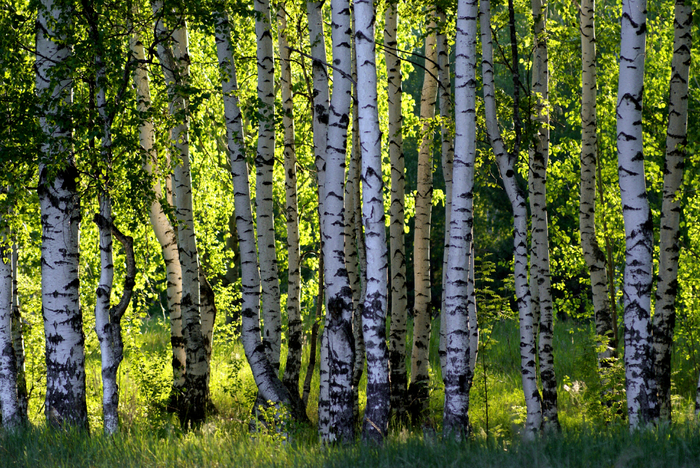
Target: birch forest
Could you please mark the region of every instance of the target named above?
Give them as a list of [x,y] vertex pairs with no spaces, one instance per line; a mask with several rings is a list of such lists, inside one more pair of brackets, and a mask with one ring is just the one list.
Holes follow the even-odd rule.
[[[700,77],[697,71],[699,4],[694,0],[207,0],[0,0],[0,453],[12,466],[63,465],[51,437],[67,437],[83,448],[106,441],[135,466],[208,466],[325,465],[412,466],[469,462],[471,450],[520,456],[577,437],[652,437],[662,447],[700,445]],[[627,460],[609,446],[571,466],[629,466],[647,457],[643,441]],[[145,445],[198,446],[192,461],[176,449],[152,459],[123,447],[140,433]],[[216,459],[217,444],[247,446],[245,454]],[[679,462],[700,463],[700,452],[675,452]],[[102,466],[97,455],[77,461],[75,466]],[[553,459],[511,466],[565,466]],[[395,454],[412,444],[431,453]],[[257,443],[278,451],[255,456]]]

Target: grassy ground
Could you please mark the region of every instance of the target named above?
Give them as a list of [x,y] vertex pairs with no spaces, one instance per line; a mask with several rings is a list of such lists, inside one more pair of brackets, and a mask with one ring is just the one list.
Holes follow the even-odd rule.
[[[120,375],[122,434],[108,440],[101,435],[99,356],[89,354],[87,375],[91,434],[52,431],[44,428],[40,392],[36,392],[31,408],[32,428],[19,434],[0,434],[0,466],[185,466],[462,466],[587,466],[700,466],[700,427],[695,423],[692,409],[696,374],[688,347],[679,346],[674,377],[674,424],[631,435],[624,423],[624,375],[620,365],[602,377],[597,373],[590,329],[571,322],[558,323],[555,332],[555,365],[559,383],[559,403],[562,434],[523,444],[518,436],[524,421],[524,403],[520,382],[517,322],[499,321],[481,352],[471,394],[471,417],[475,436],[466,444],[453,444],[420,429],[395,427],[385,447],[354,446],[325,448],[319,446],[314,427],[292,427],[286,438],[275,432],[251,436],[248,431],[249,412],[257,392],[241,346],[222,339],[216,344],[212,367],[212,397],[218,410],[201,429],[183,434],[176,419],[164,410],[171,378],[167,325],[156,319],[143,325],[140,333],[131,333],[129,351]],[[443,390],[439,370],[432,376],[430,418],[437,429],[441,426]],[[315,422],[317,391],[312,392],[308,414]],[[607,383],[607,405],[600,404],[601,379]],[[439,369],[434,342],[431,357],[434,369]],[[319,387],[316,374],[313,389]]]

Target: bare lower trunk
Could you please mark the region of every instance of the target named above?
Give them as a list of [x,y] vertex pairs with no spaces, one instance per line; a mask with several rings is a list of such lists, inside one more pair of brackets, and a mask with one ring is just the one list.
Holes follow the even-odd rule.
[[688,84],[691,55],[691,41],[692,7],[682,0],[677,0],[675,5],[674,40],[669,105],[669,114],[664,175],[664,187],[660,226],[660,250],[655,309],[653,320],[654,373],[656,378],[660,419],[671,421],[671,364],[673,337],[675,322],[675,305],[678,283],[680,200],[679,192],[683,178],[687,139],[688,97]]
[[[485,117],[488,136],[495,155],[501,177],[514,214],[514,284],[519,314],[520,334],[521,374],[527,412],[524,434],[525,439],[533,439],[540,430],[542,423],[541,400],[537,385],[536,354],[534,327],[535,322],[531,307],[531,300],[527,272],[528,261],[527,232],[527,209],[525,197],[517,183],[515,165],[517,158],[517,152],[508,153],[502,138],[497,119],[494,78],[492,38],[490,20],[490,1],[482,0],[480,4],[480,18],[482,53],[482,66],[484,97]],[[517,65],[517,54],[515,60]]]
[[[414,307],[413,345],[411,359],[411,380],[409,391],[412,418],[417,422],[423,419],[428,406],[429,388],[429,347],[431,327],[431,291],[430,244],[433,178],[432,146],[433,140],[431,131],[437,95],[437,62],[436,35],[433,31],[425,40],[426,69],[421,96],[420,117],[422,122],[420,150],[418,156],[417,190],[415,198],[414,263],[415,302]],[[435,22],[432,18],[427,28],[432,31],[436,27]]]
[[[12,249],[6,245],[2,245],[0,249],[0,407],[2,411],[2,425],[5,429],[12,430],[18,426],[22,420],[17,388],[17,362],[13,345],[12,326],[13,292]],[[7,236],[3,234],[0,239],[3,244],[7,243]]]
[[621,20],[621,42],[620,69],[617,108],[617,136],[618,170],[626,238],[624,286],[625,358],[627,401],[630,428],[634,429],[649,423],[656,418],[658,408],[656,402],[656,386],[653,374],[650,310],[652,279],[653,223],[646,193],[643,149],[642,112],[646,26],[646,0],[623,0],[623,12]]
[[25,362],[25,351],[23,335],[23,327],[20,309],[18,290],[18,249],[16,243],[12,248],[12,281],[13,285],[12,304],[12,333],[13,345],[16,362],[18,400],[20,416],[23,422],[28,422],[28,402],[29,396],[26,383]]

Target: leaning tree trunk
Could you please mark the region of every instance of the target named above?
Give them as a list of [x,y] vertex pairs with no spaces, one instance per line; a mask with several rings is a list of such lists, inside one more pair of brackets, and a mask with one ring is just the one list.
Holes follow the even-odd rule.
[[275,243],[273,197],[273,175],[275,140],[275,123],[274,111],[275,101],[274,78],[274,62],[271,21],[269,0],[255,0],[255,25],[257,42],[258,100],[259,131],[256,158],[256,215],[262,291],[263,340],[269,360],[275,369],[279,369],[281,342],[281,320],[279,279]]
[[363,220],[367,258],[367,286],[362,313],[362,327],[366,349],[367,369],[367,403],[363,425],[363,439],[381,442],[387,434],[390,405],[390,393],[388,355],[386,343],[386,316],[388,304],[388,254],[386,245],[385,216],[383,202],[383,186],[381,159],[381,133],[379,128],[375,42],[375,8],[372,0],[355,0],[354,9],[356,30],[355,41],[357,60],[357,85],[362,91],[358,93],[358,113],[360,144],[362,154]]
[[653,255],[653,223],[646,193],[643,149],[642,112],[646,27],[646,0],[623,0],[623,11],[621,21],[621,43],[620,66],[617,108],[617,135],[618,171],[626,239],[624,287],[625,358],[627,401],[630,428],[635,429],[654,420],[658,410],[656,402],[656,385],[654,380],[650,322]]
[[[170,401],[170,405],[177,409],[179,400],[185,389],[185,365],[186,361],[185,346],[182,330],[181,298],[182,294],[182,272],[179,258],[176,233],[163,209],[162,203],[167,203],[157,171],[157,152],[154,146],[155,140],[153,122],[149,119],[144,119],[139,126],[139,142],[144,154],[143,168],[147,173],[152,175],[154,199],[151,203],[149,214],[151,225],[160,245],[165,264],[167,301],[171,328],[171,339],[173,379]],[[130,47],[134,58],[139,61],[134,72],[134,80],[137,96],[137,110],[145,115],[150,112],[151,100],[147,65],[143,62],[146,58],[143,44],[139,34],[135,33],[131,38]]]
[[590,276],[596,328],[596,334],[599,338],[598,344],[606,347],[598,352],[598,366],[606,366],[606,360],[614,356],[616,348],[613,317],[608,296],[607,269],[605,256],[597,241],[595,222],[595,197],[598,156],[596,101],[597,86],[596,81],[595,8],[595,0],[582,0],[580,7],[581,39],[582,45],[582,88],[581,119],[582,123],[581,164],[581,180],[579,216],[581,239],[581,245]]
[[25,362],[25,350],[23,334],[23,327],[20,309],[18,283],[18,265],[19,261],[18,249],[15,243],[12,248],[12,281],[13,285],[12,302],[12,337],[16,363],[18,400],[20,416],[25,424],[28,420],[28,402],[29,396],[26,383]]
[[72,81],[67,70],[71,50],[67,43],[72,11],[55,5],[51,0],[44,0],[39,11],[37,25],[36,87],[43,111],[40,124],[46,140],[41,149],[38,190],[42,224],[41,264],[42,268],[42,302],[46,343],[46,382],[45,413],[50,425],[57,426],[69,425],[84,428],[88,427],[86,400],[84,339],[79,291],[79,254],[80,198],[78,190],[78,173],[73,160],[71,141],[72,135],[70,119],[65,113],[72,105]]
[[560,430],[557,407],[557,390],[553,354],[553,321],[546,198],[546,174],[549,155],[549,126],[548,93],[549,82],[548,65],[547,33],[546,29],[547,5],[546,0],[532,0],[535,46],[532,76],[534,93],[536,97],[535,110],[533,116],[536,132],[530,154],[532,226],[533,262],[539,299],[539,351],[540,373],[542,384],[542,410],[545,429]]
[[0,239],[0,282],[0,404],[2,419],[2,426],[8,430],[13,430],[22,423],[22,418],[18,395],[17,376],[17,363],[13,344],[12,327],[13,294],[12,249],[7,244],[7,237],[4,232]]
[[455,107],[455,148],[453,172],[453,195],[450,228],[450,254],[446,279],[445,339],[446,363],[443,379],[445,386],[445,396],[443,424],[443,436],[462,439],[470,432],[469,411],[469,388],[472,378],[469,362],[470,348],[468,305],[473,299],[469,297],[468,272],[472,250],[474,165],[476,152],[476,76],[477,0],[460,0],[458,4],[455,47],[456,58]]
[[430,244],[432,197],[433,190],[432,133],[432,120],[434,115],[437,93],[437,59],[435,22],[432,18],[427,28],[432,32],[425,38],[425,72],[421,97],[420,116],[422,123],[421,134],[422,138],[418,156],[417,190],[415,200],[414,259],[414,279],[415,289],[413,339],[413,346],[411,358],[411,380],[409,391],[411,406],[410,410],[412,418],[416,421],[423,420],[428,407],[430,375],[429,377],[429,349],[431,325],[431,291]]
[[300,242],[297,200],[297,185],[294,122],[293,115],[292,82],[290,55],[287,38],[287,16],[284,3],[278,6],[278,35],[280,59],[282,105],[284,133],[284,156],[286,199],[287,244],[288,256],[288,279],[287,312],[288,320],[287,341],[288,351],[283,381],[291,394],[299,395],[299,378],[302,355],[302,339],[303,331],[300,310],[301,277],[300,272]]
[[[443,285],[441,303],[439,352],[441,369],[444,369],[446,352],[445,345],[445,291],[444,287],[447,269],[447,264],[449,256],[449,232],[452,198],[452,177],[454,153],[454,132],[452,110],[452,99],[449,54],[449,48],[444,26],[443,27],[438,31],[437,38],[438,72],[439,84],[439,105],[441,121],[441,163],[445,187],[445,212],[442,275],[441,285]],[[444,11],[438,9],[438,17],[441,24],[446,24],[446,16]]]
[[[242,299],[242,324],[241,339],[258,391],[259,399],[277,404],[292,404],[289,393],[277,376],[275,370],[267,357],[261,338],[259,313],[260,307],[260,282],[248,176],[248,168],[245,156],[241,114],[238,104],[236,74],[233,58],[233,49],[230,37],[230,28],[227,13],[217,11],[216,36],[217,54],[222,80],[229,157],[234,190],[234,203],[237,216],[236,225],[239,236],[241,261]],[[292,408],[295,417],[299,417],[303,409]]]
[[334,72],[334,87],[329,109],[329,119],[327,131],[325,182],[323,187],[322,240],[325,273],[327,314],[324,335],[328,364],[328,418],[324,420],[319,419],[319,433],[323,442],[346,442],[353,439],[354,431],[352,420],[353,396],[352,381],[354,354],[354,341],[352,331],[352,294],[345,264],[344,243],[344,186],[347,133],[351,100],[351,29],[349,4],[347,0],[332,0],[331,5],[331,19]]
[[207,359],[201,320],[200,297],[199,262],[194,228],[192,190],[189,155],[189,143],[188,139],[189,121],[187,114],[188,100],[182,93],[181,88],[186,86],[189,79],[189,66],[188,37],[185,22],[181,21],[180,27],[172,31],[173,46],[171,50],[164,41],[169,37],[161,16],[162,3],[154,1],[154,12],[156,16],[156,33],[158,40],[158,54],[166,81],[170,101],[169,112],[178,122],[171,130],[171,139],[174,155],[177,159],[173,175],[175,206],[175,215],[178,222],[177,236],[180,263],[182,270],[182,294],[181,305],[186,356],[185,375],[186,388],[184,398],[178,409],[180,420],[184,426],[201,424],[206,417]]
[[689,68],[691,59],[691,41],[692,7],[682,0],[677,0],[675,6],[674,39],[669,105],[669,114],[664,175],[664,185],[660,227],[660,250],[655,309],[653,320],[653,339],[654,371],[657,384],[659,415],[663,420],[671,421],[671,359],[675,318],[675,305],[678,283],[680,201],[679,192],[682,183],[687,141],[688,93]]
[[539,432],[542,423],[541,400],[537,385],[536,353],[534,329],[534,319],[531,309],[531,301],[527,275],[527,207],[525,197],[517,182],[515,166],[517,159],[517,153],[508,153],[502,138],[497,119],[497,108],[495,98],[492,37],[490,21],[490,0],[480,0],[480,21],[482,52],[482,72],[486,128],[496,159],[505,190],[510,201],[514,215],[514,283],[520,322],[520,338],[521,372],[527,412],[524,437],[530,441]]
[[407,382],[406,359],[407,308],[406,267],[404,237],[404,226],[405,168],[402,133],[402,87],[401,64],[397,48],[397,34],[398,12],[397,3],[389,2],[386,8],[385,19],[384,42],[388,89],[387,93],[389,117],[389,139],[388,143],[391,166],[390,242],[391,280],[391,318],[389,336],[389,351],[391,394],[391,410],[401,420],[405,419]]

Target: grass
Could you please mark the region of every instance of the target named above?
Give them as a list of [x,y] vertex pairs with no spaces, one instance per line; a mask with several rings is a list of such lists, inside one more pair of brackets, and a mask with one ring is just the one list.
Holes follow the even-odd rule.
[[[563,467],[700,466],[700,425],[696,425],[692,407],[695,374],[687,359],[680,358],[677,369],[687,371],[674,373],[674,419],[677,423],[630,434],[621,416],[600,403],[601,387],[589,328],[572,322],[559,322],[555,328],[555,365],[559,383],[559,404],[562,433],[524,444],[518,435],[524,421],[524,405],[519,372],[519,338],[515,321],[497,321],[487,344],[481,351],[471,394],[470,415],[475,433],[469,442],[458,444],[409,428],[395,427],[383,448],[358,444],[344,447],[320,447],[314,426],[291,427],[286,438],[277,433],[251,435],[248,431],[249,413],[257,392],[240,344],[220,339],[216,344],[212,364],[211,392],[217,411],[202,428],[186,433],[181,430],[176,418],[165,411],[163,402],[168,398],[171,376],[167,322],[151,320],[129,335],[130,345],[120,373],[122,433],[110,439],[101,435],[99,356],[89,353],[87,374],[91,435],[69,431],[55,431],[45,427],[37,391],[32,402],[32,427],[17,433],[0,433],[0,466],[55,467],[208,466],[386,466]],[[438,369],[432,376],[430,410],[432,420],[439,429],[441,423],[443,391]],[[315,423],[318,379],[316,374],[309,409],[309,417]],[[624,383],[624,375],[618,370],[606,377],[619,391]],[[624,393],[610,392],[624,408]],[[432,348],[431,357],[433,368],[439,368],[437,354]]]

